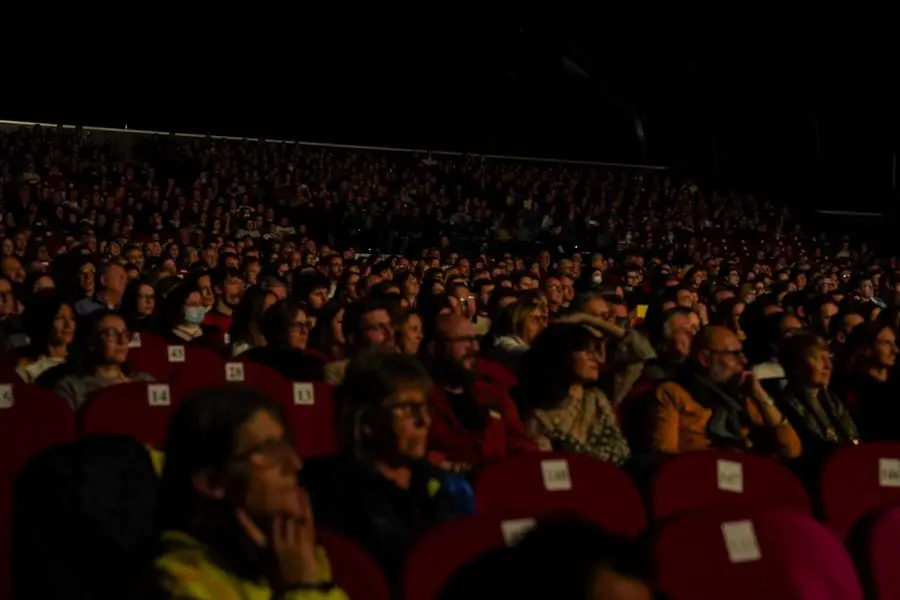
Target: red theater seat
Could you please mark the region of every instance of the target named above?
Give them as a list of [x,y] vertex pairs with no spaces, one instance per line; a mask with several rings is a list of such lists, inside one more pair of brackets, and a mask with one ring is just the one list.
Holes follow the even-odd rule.
[[145,444],[161,449],[164,445],[168,424],[177,402],[177,397],[172,385],[167,383],[129,382],[105,388],[91,395],[79,414],[81,431],[86,435],[93,434],[113,434],[128,435]]
[[773,460],[749,454],[704,450],[671,457],[661,463],[653,476],[650,497],[650,512],[655,521],[698,510],[732,507],[753,506],[791,509],[806,514],[812,514],[809,500],[803,485],[786,468]]
[[787,510],[728,509],[679,516],[662,525],[655,538],[654,549],[659,568],[660,587],[672,600],[862,600],[862,594],[852,561],[839,540],[832,532],[806,515]]
[[820,477],[820,497],[824,520],[843,540],[856,523],[868,514],[878,509],[895,504],[900,504],[900,443],[880,442],[855,446],[842,446],[824,462]]
[[317,533],[317,540],[324,548],[331,564],[333,582],[343,590],[351,599],[362,598],[369,600],[389,600],[389,594],[385,578],[371,556],[362,548],[351,540],[341,535],[319,529]]
[[512,517],[538,517],[561,512],[575,513],[599,524],[608,530],[630,537],[638,536],[646,528],[646,517],[641,496],[628,476],[614,465],[584,455],[574,454],[533,452],[512,455],[487,463],[476,471],[473,482],[479,513]]

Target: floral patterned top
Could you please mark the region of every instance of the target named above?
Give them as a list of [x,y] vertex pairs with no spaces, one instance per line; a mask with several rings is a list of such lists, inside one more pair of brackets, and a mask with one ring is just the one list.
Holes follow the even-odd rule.
[[548,451],[558,450],[568,452],[582,453],[620,465],[626,462],[631,456],[630,448],[618,425],[613,407],[602,390],[590,388],[585,390],[581,397],[569,395],[552,410],[535,410],[527,421],[526,427],[530,436],[538,445],[541,450]]

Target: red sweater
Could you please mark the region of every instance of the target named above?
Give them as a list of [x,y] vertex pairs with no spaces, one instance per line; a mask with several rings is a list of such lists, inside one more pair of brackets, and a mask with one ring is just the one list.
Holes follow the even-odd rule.
[[203,325],[217,328],[227,334],[230,329],[232,321],[232,316],[222,314],[213,309],[207,313],[204,319]]
[[476,382],[473,389],[476,400],[489,411],[487,427],[480,431],[470,431],[457,418],[446,395],[438,387],[433,387],[430,396],[432,404],[432,423],[429,435],[430,457],[440,463],[440,459],[473,465],[487,459],[503,456],[511,452],[537,450],[535,443],[528,438],[516,406],[502,387],[486,382]]

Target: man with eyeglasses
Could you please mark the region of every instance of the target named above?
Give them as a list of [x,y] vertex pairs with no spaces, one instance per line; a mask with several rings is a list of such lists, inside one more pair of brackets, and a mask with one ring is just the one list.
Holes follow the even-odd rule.
[[324,371],[324,381],[333,385],[338,385],[342,383],[352,356],[366,350],[380,348],[388,350],[395,348],[395,334],[389,306],[379,300],[369,300],[349,305],[345,310],[342,326],[343,333],[349,347],[351,358],[333,362],[326,365]]
[[747,361],[740,341],[730,329],[718,326],[707,326],[695,337],[686,367],[678,377],[657,387],[653,396],[650,449],[663,454],[673,454],[702,449],[725,449],[754,452],[785,458],[797,458],[801,452],[801,442],[795,431],[753,374],[747,370]]
[[502,456],[517,451],[536,450],[536,446],[527,436],[516,407],[505,389],[492,383],[478,381],[476,367],[479,347],[473,323],[464,316],[455,313],[439,317],[436,328],[436,338],[428,346],[429,356],[427,362],[434,384],[430,395],[433,408],[429,458],[434,463],[456,471],[465,471],[472,465],[489,458]]

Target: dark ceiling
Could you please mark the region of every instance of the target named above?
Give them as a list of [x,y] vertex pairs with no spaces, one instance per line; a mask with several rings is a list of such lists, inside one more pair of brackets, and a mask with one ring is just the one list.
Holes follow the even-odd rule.
[[898,146],[891,38],[868,29],[828,31],[811,20],[775,32],[752,25],[686,27],[669,22],[651,26],[646,19],[607,14],[572,3],[554,3],[529,11],[489,13],[485,7],[442,12],[432,6],[417,13],[355,14],[353,19],[335,13],[291,15],[248,38],[219,35],[211,42],[197,38],[186,44],[146,44],[128,48],[133,67],[124,76],[67,99],[65,112],[45,97],[10,116],[137,127],[524,154],[674,165],[737,184],[810,191],[817,199],[854,196],[881,202],[890,196],[891,159]]

